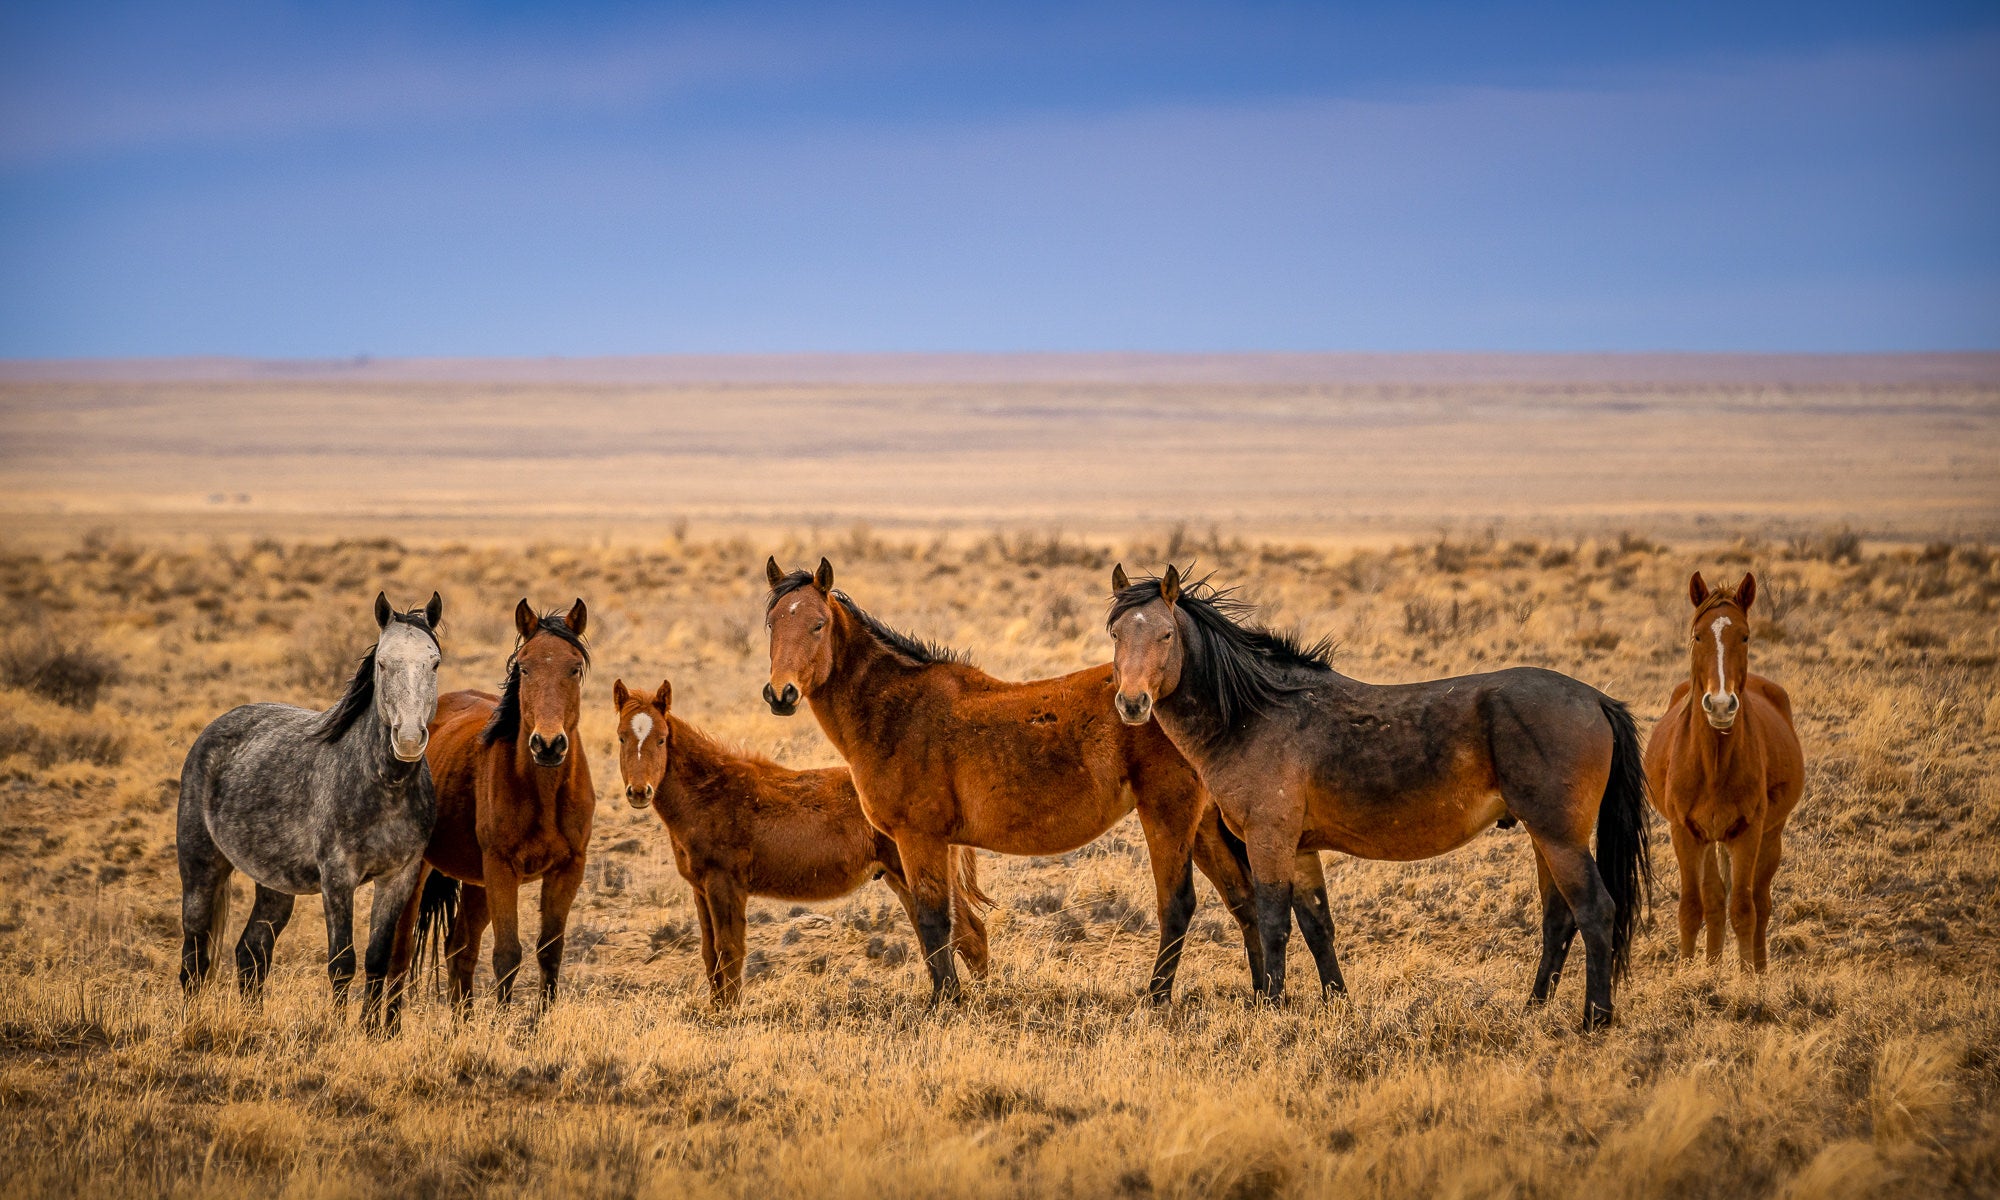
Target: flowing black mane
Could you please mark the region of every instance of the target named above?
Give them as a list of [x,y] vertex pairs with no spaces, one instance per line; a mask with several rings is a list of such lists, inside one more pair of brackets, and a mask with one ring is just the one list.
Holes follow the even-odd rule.
[[[520,723],[520,682],[518,654],[528,639],[522,639],[507,661],[505,682],[496,708],[479,735],[481,745],[491,745],[500,741],[511,740],[518,736]],[[571,630],[559,612],[541,614],[536,620],[535,633],[549,633],[572,645],[580,654],[587,666],[590,662],[589,650],[582,637]]]
[[[371,711],[374,703],[376,649],[372,646],[360,663],[341,696],[331,708],[320,714],[313,726],[312,737],[327,743],[337,742],[364,713]],[[420,608],[406,613],[391,613],[391,620],[416,627],[437,642],[436,636]]]
[[[1232,727],[1240,717],[1255,714],[1284,694],[1314,686],[1332,671],[1330,637],[1301,648],[1295,636],[1246,623],[1250,605],[1233,597],[1233,590],[1216,590],[1204,578],[1184,583],[1176,607],[1188,617],[1193,636],[1187,638],[1180,688],[1192,688],[1213,699],[1225,728]],[[1142,579],[1115,593],[1107,625],[1128,612],[1162,597],[1160,578]]]
[[[895,630],[863,610],[845,592],[835,589],[830,594],[876,641],[892,652],[917,665],[940,663],[971,664],[967,653]],[[787,574],[772,588],[767,599],[767,613],[784,597],[813,582],[813,572],[801,569]]]

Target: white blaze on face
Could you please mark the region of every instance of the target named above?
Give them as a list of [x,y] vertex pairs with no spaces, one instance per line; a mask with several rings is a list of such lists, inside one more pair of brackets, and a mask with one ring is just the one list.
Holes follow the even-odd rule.
[[1726,615],[1721,615],[1711,624],[1712,635],[1715,642],[1717,657],[1716,693],[1720,695],[1728,694],[1725,670],[1725,645],[1722,631],[1732,623]]
[[630,727],[636,743],[642,745],[650,735],[654,726],[654,721],[649,713],[642,712],[633,716]]

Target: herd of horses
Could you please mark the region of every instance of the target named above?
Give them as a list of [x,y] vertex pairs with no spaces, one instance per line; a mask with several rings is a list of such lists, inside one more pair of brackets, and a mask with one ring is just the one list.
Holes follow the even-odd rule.
[[[1647,802],[1666,820],[1680,870],[1680,956],[1720,958],[1726,919],[1745,969],[1764,970],[1771,895],[1785,824],[1802,791],[1803,758],[1784,689],[1747,671],[1755,577],[1723,589],[1690,579],[1689,678],[1678,685],[1643,751],[1627,706],[1572,677],[1530,666],[1404,685],[1369,685],[1336,672],[1327,641],[1310,646],[1252,623],[1242,601],[1174,568],[1137,582],[1115,569],[1108,620],[1112,661],[1055,679],[995,680],[956,652],[895,631],[834,587],[832,564],[788,572],[767,561],[770,672],[761,695],[778,717],[807,706],[847,767],[797,771],[724,746],[675,713],[670,681],[641,692],[614,681],[619,766],[628,805],[657,812],[694,899],[710,999],[726,1007],[742,995],[747,898],[829,901],[880,877],[901,901],[921,947],[935,1003],[959,996],[958,959],[977,977],[989,964],[976,850],[1046,857],[1080,848],[1136,809],[1151,863],[1159,938],[1147,994],[1169,1001],[1196,900],[1193,870],[1209,878],[1240,928],[1254,997],[1285,999],[1288,939],[1296,922],[1326,995],[1344,993],[1320,851],[1401,862],[1444,855],[1495,825],[1522,827],[1533,849],[1542,913],[1541,952],[1530,1001],[1550,998],[1578,933],[1585,945],[1584,1026],[1606,1024],[1650,887]],[[597,795],[578,729],[588,654],[586,604],[543,615],[521,600],[502,690],[438,693],[440,596],[404,613],[377,594],[378,638],[336,703],[323,713],[270,702],[234,708],[207,726],[189,751],[181,778],[177,837],[183,896],[182,987],[194,990],[213,972],[235,870],[254,881],[256,901],[235,950],[239,986],[256,994],[298,894],[323,894],[332,991],[343,1005],[355,972],[354,890],[376,884],[363,968],[363,1021],[394,1030],[413,961],[440,941],[455,1010],[469,1012],[475,963],[490,923],[496,1002],[508,1004],[521,961],[521,885],[539,879],[541,1000],[557,992],[568,913],[583,878]]]

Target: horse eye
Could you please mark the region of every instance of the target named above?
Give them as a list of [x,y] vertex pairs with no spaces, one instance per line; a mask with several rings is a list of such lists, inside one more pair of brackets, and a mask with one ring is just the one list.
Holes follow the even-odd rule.
[[824,630],[826,623],[823,619],[813,626],[812,631],[814,634],[818,634]]

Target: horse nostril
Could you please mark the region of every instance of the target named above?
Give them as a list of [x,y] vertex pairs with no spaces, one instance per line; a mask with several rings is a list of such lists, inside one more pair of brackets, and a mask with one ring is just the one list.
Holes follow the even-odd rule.
[[798,689],[793,685],[788,683],[783,690],[781,697],[783,703],[790,704],[796,703],[799,697]]
[[549,746],[553,753],[560,755],[566,752],[568,741],[566,734],[559,734]]
[[775,705],[779,703],[778,696],[776,691],[773,685],[767,682],[762,692],[764,698],[768,704]]

